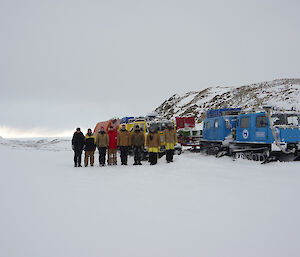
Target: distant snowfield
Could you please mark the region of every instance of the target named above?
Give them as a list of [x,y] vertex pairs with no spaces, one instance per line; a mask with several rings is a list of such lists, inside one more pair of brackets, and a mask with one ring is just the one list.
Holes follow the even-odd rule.
[[[133,166],[99,167],[97,161],[95,167],[73,168],[73,153],[70,149],[70,140],[60,139],[9,141],[0,139],[1,168],[0,187],[0,202],[1,206],[0,219],[0,257],[7,257],[128,257],[262,257],[300,257],[300,208],[299,204],[300,186],[300,162],[288,163],[272,163],[263,165],[245,160],[233,161],[226,157],[220,159],[195,153],[186,152],[179,156],[175,156],[175,163],[166,164],[164,156],[156,166],[150,166],[145,161],[143,166]],[[128,164],[134,163],[131,157]]]

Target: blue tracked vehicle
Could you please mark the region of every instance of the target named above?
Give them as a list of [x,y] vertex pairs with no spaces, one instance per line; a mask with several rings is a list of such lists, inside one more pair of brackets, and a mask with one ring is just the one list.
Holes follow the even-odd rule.
[[283,112],[270,110],[272,108],[265,108],[263,111],[257,112],[242,113],[238,107],[233,109],[225,109],[211,110],[207,112],[207,117],[204,122],[203,133],[203,138],[200,144],[201,149],[206,151],[209,154],[214,154],[218,157],[225,155],[233,156],[235,158],[243,158],[258,161],[266,162],[274,160],[286,161],[299,160],[300,148],[300,115],[294,111]]

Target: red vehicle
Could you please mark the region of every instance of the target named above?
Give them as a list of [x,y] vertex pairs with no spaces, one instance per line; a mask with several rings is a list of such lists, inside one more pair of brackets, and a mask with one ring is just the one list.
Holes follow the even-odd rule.
[[193,147],[194,150],[198,147],[200,146],[201,130],[197,130],[195,127],[195,117],[176,117],[176,125],[177,129],[178,141],[182,146],[189,146]]
[[183,128],[194,128],[195,126],[195,117],[176,117],[176,124],[177,130]]
[[119,125],[121,121],[120,119],[111,119],[111,120],[99,122],[96,125],[94,131],[94,133],[98,133],[101,127],[105,127],[104,128],[107,133],[109,127],[112,126],[113,126],[113,129],[117,131],[119,127]]

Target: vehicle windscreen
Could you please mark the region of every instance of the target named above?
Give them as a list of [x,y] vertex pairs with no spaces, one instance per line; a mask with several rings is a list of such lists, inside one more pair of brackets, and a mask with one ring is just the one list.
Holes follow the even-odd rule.
[[273,125],[285,125],[287,124],[286,119],[286,115],[284,114],[274,114],[270,117],[272,118]]
[[273,114],[272,117],[273,125],[286,125],[299,126],[300,124],[300,119],[299,115],[295,114]]
[[299,116],[297,115],[287,115],[287,125],[299,126]]
[[156,127],[158,131],[163,131],[169,126],[167,125],[171,123],[172,124],[171,122],[170,122],[156,122],[158,123],[153,123],[150,125]]

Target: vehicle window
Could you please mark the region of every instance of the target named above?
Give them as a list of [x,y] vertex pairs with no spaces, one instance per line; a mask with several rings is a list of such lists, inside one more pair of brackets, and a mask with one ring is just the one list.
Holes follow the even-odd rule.
[[218,120],[215,120],[214,125],[215,130],[217,127],[218,129]]
[[193,136],[197,136],[198,135],[198,131],[191,131],[192,135]]
[[240,127],[243,128],[249,128],[250,124],[250,117],[248,116],[244,117],[242,117],[240,121]]
[[286,116],[283,114],[274,114],[276,115],[272,115],[272,119],[273,125],[286,125]]
[[297,126],[299,125],[299,121],[297,116],[295,115],[291,116],[289,116],[287,117],[287,121],[288,125],[292,125]]
[[231,128],[230,121],[229,120],[225,120],[225,123],[226,129],[230,129]]
[[256,127],[266,127],[267,123],[266,116],[257,116],[256,119]]
[[206,126],[209,131],[210,128],[210,122],[207,122]]
[[153,129],[159,131],[159,125],[157,123],[153,123],[149,126],[149,130],[151,130],[152,127]]

